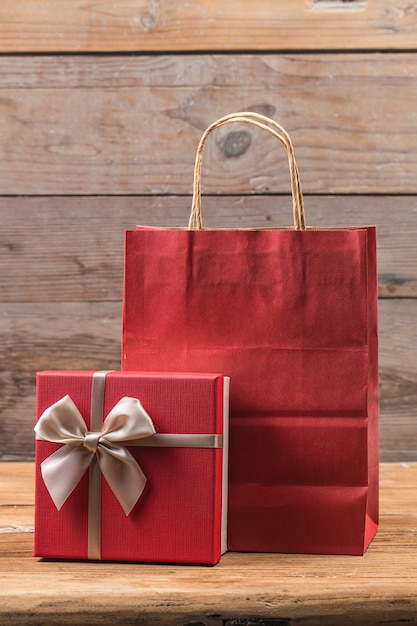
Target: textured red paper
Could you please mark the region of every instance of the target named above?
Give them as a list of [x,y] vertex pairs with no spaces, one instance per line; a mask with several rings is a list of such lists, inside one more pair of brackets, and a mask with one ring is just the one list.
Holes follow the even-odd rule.
[[362,554],[376,530],[378,519],[378,392],[376,234],[374,227],[296,231],[290,230],[225,230],[191,231],[140,227],[126,233],[126,250],[123,325],[123,367],[179,371],[221,371],[231,377],[228,547],[232,550]]
[[[133,447],[128,447],[147,477],[146,489],[128,518],[103,478],[102,481],[101,530],[101,559],[106,560],[215,564],[221,556],[223,449]],[[218,375],[147,374],[131,372],[110,372],[106,376],[104,415],[124,396],[138,397],[151,418],[158,433],[196,433],[223,434],[223,377]],[[87,559],[87,533],[88,471],[60,511],[56,509],[41,477],[40,464],[48,455],[58,449],[59,445],[37,440],[36,447],[35,557]],[[92,379],[92,372],[45,371],[37,374],[37,419],[46,408],[68,393],[74,401],[89,426]]]

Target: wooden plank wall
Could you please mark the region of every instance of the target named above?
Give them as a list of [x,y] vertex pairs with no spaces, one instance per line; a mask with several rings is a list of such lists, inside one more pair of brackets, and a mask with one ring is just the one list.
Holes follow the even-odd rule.
[[[271,116],[287,128],[293,138],[304,191],[309,226],[374,224],[378,226],[380,300],[381,458],[386,461],[417,460],[417,250],[417,7],[408,0],[272,0],[246,1],[106,0],[96,4],[76,0],[2,0],[0,14],[0,460],[33,459],[34,375],[38,369],[116,368],[120,367],[121,301],[124,230],[139,223],[166,226],[186,225],[189,211],[194,153],[202,131],[217,117],[238,110],[254,110]],[[291,225],[288,172],[282,147],[252,127],[222,127],[207,145],[203,176],[205,221],[210,226],[266,226]]]

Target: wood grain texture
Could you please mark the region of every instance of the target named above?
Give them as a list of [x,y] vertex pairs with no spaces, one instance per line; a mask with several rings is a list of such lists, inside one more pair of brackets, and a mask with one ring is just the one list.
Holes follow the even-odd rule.
[[[0,299],[4,302],[33,302],[120,301],[122,296],[124,231],[139,224],[168,227],[183,227],[187,226],[191,202],[191,197],[153,197],[84,197],[0,198],[0,266],[8,269],[0,275]],[[414,236],[417,231],[417,197],[317,196],[305,196],[305,204],[307,225],[317,227],[333,227],[376,224],[378,232],[379,297],[417,298],[417,259]],[[286,227],[292,224],[291,198],[287,196],[264,196],[205,197],[202,204],[204,224],[209,227]]]
[[102,0],[98,3],[87,3],[80,0],[40,0],[36,3],[26,0],[3,0],[0,7],[0,52],[72,52],[137,51],[250,50],[381,49],[407,49],[415,46],[417,30],[415,4],[409,0],[393,0],[388,3],[383,0],[281,0],[263,0],[256,2],[233,0],[223,3],[206,0],[183,1],[171,0]]
[[[139,223],[164,226],[179,226],[187,224],[195,149],[205,127],[218,116],[239,109],[252,109],[271,116],[285,125],[293,137],[306,199],[308,225],[329,226],[371,223],[378,225],[381,359],[381,451],[383,460],[417,460],[416,410],[416,334],[417,258],[415,252],[417,173],[416,133],[417,61],[415,53],[324,54],[252,54],[0,56],[0,387],[0,439],[3,459],[33,459],[34,373],[40,369],[119,368],[120,358],[123,231]],[[204,210],[206,226],[290,226],[289,178],[284,150],[273,139],[244,125],[220,129],[208,143],[203,168]]]
[[[417,130],[417,56],[411,53],[387,54],[334,54],[232,55],[78,56],[0,57],[0,195],[69,195],[190,194],[196,146],[204,129],[219,116],[238,110],[252,110],[267,114],[283,124],[293,139],[305,194],[417,194],[417,154],[415,149]],[[220,128],[208,143],[204,159],[203,187],[210,194],[239,194],[288,193],[289,179],[285,152],[281,144],[259,129],[235,124]],[[233,133],[240,133],[240,146],[237,153]]]
[[[122,280],[123,276],[123,236],[125,228],[133,228],[138,223],[159,226],[181,226],[186,224],[190,207],[190,197],[114,198],[0,198],[0,263],[3,270],[0,280],[0,438],[2,460],[33,458],[33,425],[35,405],[35,371],[43,369],[120,369]],[[381,430],[381,455],[383,460],[417,460],[416,403],[417,399],[416,332],[417,302],[416,297],[417,271],[414,235],[417,229],[417,205],[414,197],[313,197],[306,197],[307,220],[313,226],[333,226],[377,223],[379,235],[380,311]],[[242,197],[206,197],[203,201],[204,222],[211,227],[277,226],[290,224],[290,198],[278,196]]]
[[[19,303],[0,304],[0,421],[0,460],[24,460],[33,459],[34,448],[35,392],[35,371],[44,369],[120,369],[121,323],[121,302]],[[381,435],[380,440],[381,456],[382,461],[417,460],[417,362],[415,358],[417,342],[417,299],[385,299],[380,301],[379,313],[380,321]]]
[[417,301],[413,299],[392,301],[384,300],[380,301],[379,310],[379,353],[380,375],[380,443],[381,459],[386,461],[397,460],[417,460],[417,363],[415,358],[417,342]]
[[[262,626],[291,626],[299,623],[308,626],[353,626],[415,624],[417,611],[417,514],[415,504],[415,486],[417,479],[417,464],[381,464],[381,510],[380,529],[364,557],[226,553],[216,567],[150,565],[113,563],[65,562],[32,558],[33,494],[33,464],[2,464],[0,468],[0,622],[6,626],[14,624],[56,624],[57,614],[61,624],[81,625],[142,623],[166,626]],[[12,477],[14,490],[1,488]],[[22,511],[17,523],[15,511]]]

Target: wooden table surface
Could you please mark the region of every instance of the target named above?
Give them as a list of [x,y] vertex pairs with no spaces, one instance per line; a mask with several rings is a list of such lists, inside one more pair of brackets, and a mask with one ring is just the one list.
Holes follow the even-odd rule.
[[0,468],[0,625],[31,624],[44,625],[55,624],[113,624],[117,625],[158,624],[165,626],[286,626],[297,624],[312,626],[381,624],[385,626],[417,624],[417,463],[381,464],[381,517],[379,531],[364,557],[226,553],[215,567],[52,561],[32,557],[33,535],[33,499],[34,467],[32,463],[1,463]]

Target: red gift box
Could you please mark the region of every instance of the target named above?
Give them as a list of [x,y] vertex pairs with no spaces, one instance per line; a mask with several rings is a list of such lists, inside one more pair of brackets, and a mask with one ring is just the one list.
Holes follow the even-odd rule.
[[227,456],[228,378],[214,374],[165,374],[135,372],[45,371],[37,374],[36,475],[35,506],[35,556],[53,558],[92,559],[144,562],[163,562],[215,564],[226,549]]

